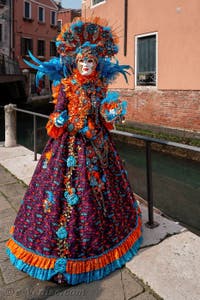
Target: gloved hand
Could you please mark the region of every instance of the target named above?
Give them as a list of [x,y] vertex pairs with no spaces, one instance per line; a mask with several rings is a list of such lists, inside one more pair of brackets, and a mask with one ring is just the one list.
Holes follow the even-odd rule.
[[68,118],[67,112],[65,109],[55,120],[55,126],[57,127],[61,127],[67,122]]

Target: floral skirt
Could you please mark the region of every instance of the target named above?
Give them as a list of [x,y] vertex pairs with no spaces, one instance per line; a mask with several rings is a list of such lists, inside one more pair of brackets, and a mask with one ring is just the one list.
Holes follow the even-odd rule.
[[65,281],[69,284],[76,284],[100,279],[116,269],[121,267],[135,255],[142,241],[141,224],[141,214],[140,209],[134,197],[122,162],[117,152],[111,137],[107,130],[103,128],[95,138],[91,140],[84,138],[82,134],[78,134],[74,137],[70,137],[67,132],[56,139],[51,138],[45,147],[23,199],[14,224],[11,230],[11,236],[7,243],[7,252],[13,265],[33,277],[43,280],[50,280],[56,276],[61,281]]

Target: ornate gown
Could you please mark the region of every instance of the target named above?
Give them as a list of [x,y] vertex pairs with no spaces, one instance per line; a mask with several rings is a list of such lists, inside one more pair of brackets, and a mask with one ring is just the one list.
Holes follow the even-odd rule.
[[[106,85],[99,89],[98,77],[84,79],[76,74],[63,80],[59,86],[54,88],[55,109],[47,125],[47,132],[51,136],[45,147],[26,192],[11,232],[11,236],[7,243],[7,252],[13,265],[32,276],[41,280],[51,280],[54,276],[58,275],[69,284],[76,284],[100,279],[122,266],[136,254],[142,240],[141,227],[141,214],[140,209],[133,195],[128,178],[121,159],[117,151],[109,131],[110,127],[103,115],[107,103],[103,106],[102,101],[107,91]],[[64,109],[69,113],[68,121],[61,127],[55,127],[55,119]]]

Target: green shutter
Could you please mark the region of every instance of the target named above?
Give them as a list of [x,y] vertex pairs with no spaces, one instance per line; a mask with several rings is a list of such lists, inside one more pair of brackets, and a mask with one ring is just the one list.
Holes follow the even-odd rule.
[[156,35],[149,35],[151,36],[147,36],[139,38],[138,37],[137,48],[137,84],[140,85],[155,85],[156,71]]

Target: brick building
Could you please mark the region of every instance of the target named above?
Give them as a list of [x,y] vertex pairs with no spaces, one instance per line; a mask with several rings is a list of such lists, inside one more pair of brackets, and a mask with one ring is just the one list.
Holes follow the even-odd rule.
[[49,60],[51,57],[56,55],[55,40],[57,33],[57,14],[58,8],[54,1],[50,0],[42,0],[38,1],[34,0],[13,0],[13,52],[12,57],[18,60],[20,67],[22,71],[26,72],[28,78],[28,82],[26,94],[31,97],[35,95],[35,96],[40,95],[41,92],[49,96],[50,92],[50,88],[48,80],[41,81],[39,89],[36,88],[35,83],[35,70],[31,69],[29,66],[24,63],[23,59],[29,60],[28,49],[38,58],[43,61]]
[[17,57],[20,63],[21,68],[27,68],[27,65],[23,62],[23,58],[27,58],[28,54],[28,49],[31,50],[34,55],[43,60],[49,60],[51,56],[53,56],[56,54],[55,49],[55,45],[54,41],[57,34],[57,14],[58,8],[54,1],[48,0],[32,1],[34,0],[14,0],[13,9],[14,7],[14,18],[13,23],[14,41],[13,45],[14,57]]
[[128,110],[127,119],[138,124],[144,124],[156,127],[175,128],[196,131],[200,131],[200,81],[199,77],[200,63],[200,20],[199,16],[200,6],[200,0],[181,1],[179,0],[170,0],[166,1],[152,0],[149,1],[143,0],[138,1],[134,0],[84,0],[82,3],[83,16],[90,17],[91,15],[95,16],[106,17],[113,28],[120,37],[118,58],[120,63],[130,64],[134,69],[134,75],[130,77],[128,87],[124,82],[121,77],[118,80],[111,88],[120,90],[125,95],[128,102]]
[[59,32],[61,28],[65,23],[73,22],[71,21],[76,17],[80,17],[81,15],[81,10],[79,9],[72,9],[60,8],[58,12],[58,28]]

